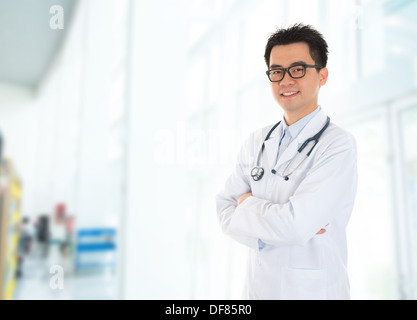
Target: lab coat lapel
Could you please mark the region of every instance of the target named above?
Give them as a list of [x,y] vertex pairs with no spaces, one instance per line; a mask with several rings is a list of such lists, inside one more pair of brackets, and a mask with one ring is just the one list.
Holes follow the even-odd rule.
[[326,121],[326,114],[321,109],[307,124],[301,131],[295,139],[288,145],[287,149],[283,152],[278,161],[275,167],[276,170],[279,171],[281,165],[291,160],[296,154],[299,147],[308,139],[316,134],[324,125]]
[[282,130],[282,122],[281,122],[274,131],[271,135],[269,139],[264,143],[265,147],[264,151],[270,168],[272,169],[275,165],[277,156],[279,143]]

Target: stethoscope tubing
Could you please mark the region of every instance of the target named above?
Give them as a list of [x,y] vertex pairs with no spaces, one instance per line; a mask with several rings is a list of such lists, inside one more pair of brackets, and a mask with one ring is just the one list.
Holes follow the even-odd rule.
[[[264,173],[264,169],[260,165],[260,161],[265,147],[265,143],[269,138],[273,131],[277,128],[281,121],[277,122],[270,130],[266,136],[263,142],[257,158],[256,165],[251,171],[251,176],[254,181],[258,181],[262,178]],[[304,142],[296,152],[301,153],[310,142],[315,141],[312,147],[307,154],[308,158],[317,144],[321,136],[328,127],[330,123],[330,119],[328,116],[325,124],[320,131],[310,138],[304,141]],[[287,181],[289,180],[289,177],[295,170],[286,175],[282,175],[278,174],[276,170],[272,169],[272,174],[277,174],[282,177]],[[286,170],[293,161],[295,157],[295,155],[286,167]],[[305,160],[304,159],[299,165]]]

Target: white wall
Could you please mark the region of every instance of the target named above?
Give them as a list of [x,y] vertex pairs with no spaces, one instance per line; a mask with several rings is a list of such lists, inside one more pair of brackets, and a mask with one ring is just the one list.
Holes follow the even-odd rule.
[[64,46],[38,88],[32,89],[1,85],[0,106],[1,129],[5,136],[7,154],[14,160],[24,182],[23,214],[35,217],[42,213],[52,213],[57,203],[62,202],[67,204],[68,213],[76,215],[77,226],[117,225],[121,209],[123,149],[122,145],[124,121],[123,114],[125,107],[124,93],[125,51],[126,26],[124,16],[126,9],[119,1],[117,7],[114,2],[107,1],[107,5],[102,2],[86,1],[79,6],[68,32]]

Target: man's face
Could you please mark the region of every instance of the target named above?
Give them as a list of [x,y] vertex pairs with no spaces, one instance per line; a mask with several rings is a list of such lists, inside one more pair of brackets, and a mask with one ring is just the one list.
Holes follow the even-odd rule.
[[[284,110],[286,122],[291,118],[297,120],[313,111],[318,106],[318,95],[320,86],[324,85],[327,80],[328,72],[326,68],[321,69],[318,73],[316,68],[307,68],[305,76],[299,79],[292,79],[287,72],[282,80],[278,82],[271,82],[271,88],[275,99],[281,106]],[[310,54],[308,45],[302,42],[286,45],[278,45],[273,47],[270,56],[270,63],[269,70],[278,67],[286,68],[296,64],[301,64],[316,65]]]

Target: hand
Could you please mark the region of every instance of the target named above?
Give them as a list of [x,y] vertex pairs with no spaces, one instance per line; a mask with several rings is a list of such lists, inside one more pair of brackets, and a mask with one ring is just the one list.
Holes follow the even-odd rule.
[[239,197],[238,201],[238,205],[240,205],[244,200],[250,196],[252,196],[252,194],[253,193],[249,192],[247,193],[246,193]]
[[[318,234],[323,234],[327,231],[326,230],[325,228],[322,228],[315,234],[320,235]],[[327,224],[325,227],[326,227],[329,225]]]

